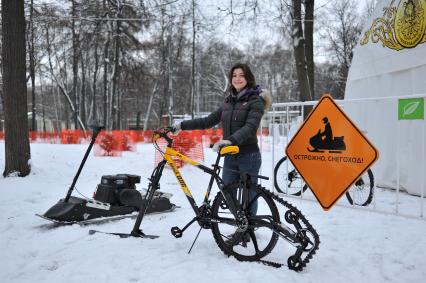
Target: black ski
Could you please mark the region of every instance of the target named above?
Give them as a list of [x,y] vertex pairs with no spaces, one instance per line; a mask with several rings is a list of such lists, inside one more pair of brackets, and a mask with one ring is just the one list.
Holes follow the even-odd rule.
[[91,219],[82,221],[61,221],[54,219],[46,217],[44,215],[38,214],[34,214],[37,216],[50,221],[56,224],[61,225],[69,225],[78,224],[82,226],[93,224],[100,224],[118,220],[129,218],[134,218],[138,215],[133,213],[134,214],[122,215],[108,217],[104,217],[95,219]]
[[108,232],[96,230],[89,230],[89,235],[92,235],[96,233],[100,233],[105,234],[118,236],[121,238],[125,238],[136,237],[140,238],[155,239],[160,237],[156,235],[147,235],[145,234],[141,231],[138,232],[140,233],[124,233]]
[[[68,225],[77,224],[81,226],[83,226],[95,224],[101,224],[128,218],[133,219],[131,218],[136,218],[138,214],[133,213],[131,214],[123,215],[119,215],[107,217],[97,218],[87,220],[79,221],[60,221],[55,219],[49,218],[43,215],[39,214],[34,214],[37,216],[50,221],[58,225]],[[177,206],[173,204],[171,208],[169,210],[165,210],[160,212],[152,212],[149,214],[156,214],[163,213],[172,212],[179,206]]]

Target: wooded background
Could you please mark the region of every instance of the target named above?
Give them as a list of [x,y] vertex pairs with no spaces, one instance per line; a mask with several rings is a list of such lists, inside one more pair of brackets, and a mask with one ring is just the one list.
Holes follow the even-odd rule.
[[[89,123],[97,122],[109,129],[125,129],[130,128],[147,129],[159,127],[162,115],[187,115],[192,116],[213,111],[222,101],[228,86],[226,77],[231,66],[238,62],[248,63],[252,68],[258,83],[271,91],[275,102],[316,100],[324,93],[330,93],[336,98],[343,98],[346,78],[352,57],[352,50],[359,38],[363,22],[374,7],[374,1],[368,1],[366,7],[357,7],[357,1],[343,0],[326,1],[300,0],[244,0],[239,1],[163,0],[25,0],[27,89],[29,120],[29,130],[60,130],[64,128],[86,128]],[[0,108],[0,131],[3,126],[5,108],[2,90]],[[3,84],[3,67],[0,79]]]

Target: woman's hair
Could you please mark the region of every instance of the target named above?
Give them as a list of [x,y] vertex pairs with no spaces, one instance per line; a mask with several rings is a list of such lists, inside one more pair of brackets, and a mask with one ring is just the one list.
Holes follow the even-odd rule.
[[240,63],[236,63],[231,69],[228,75],[229,85],[230,83],[229,89],[231,93],[236,93],[236,89],[233,87],[232,83],[232,79],[233,73],[235,69],[242,69],[243,72],[246,80],[247,81],[247,85],[246,88],[253,88],[257,85],[256,84],[255,78],[250,68],[247,64]]

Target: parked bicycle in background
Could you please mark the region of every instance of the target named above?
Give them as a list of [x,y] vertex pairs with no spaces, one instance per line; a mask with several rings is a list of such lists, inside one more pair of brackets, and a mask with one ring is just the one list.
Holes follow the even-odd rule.
[[[287,156],[285,156],[279,160],[274,169],[274,185],[276,190],[280,193],[290,195],[299,196],[305,192],[308,187],[299,173],[288,159]],[[345,195],[351,205],[367,206],[372,202],[374,193],[374,177],[371,169],[368,169],[354,184],[351,188],[348,189]]]

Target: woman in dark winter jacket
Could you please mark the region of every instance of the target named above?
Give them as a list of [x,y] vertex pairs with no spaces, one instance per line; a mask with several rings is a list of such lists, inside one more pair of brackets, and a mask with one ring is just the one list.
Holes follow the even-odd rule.
[[[256,84],[254,76],[248,65],[239,63],[233,66],[230,71],[228,77],[230,83],[229,94],[225,99],[224,103],[216,110],[206,117],[191,120],[187,120],[173,126],[176,128],[175,135],[181,130],[202,129],[210,128],[220,123],[223,130],[223,139],[213,145],[213,150],[217,152],[222,146],[233,145],[239,146],[239,153],[235,155],[229,155],[225,156],[222,177],[225,184],[230,183],[239,179],[238,171],[243,171],[251,174],[258,175],[261,164],[261,155],[259,149],[256,133],[265,110],[271,105],[272,99],[269,91],[263,90]],[[255,215],[257,210],[257,203],[251,207],[250,213]],[[251,178],[253,184],[257,184],[257,178]]]

